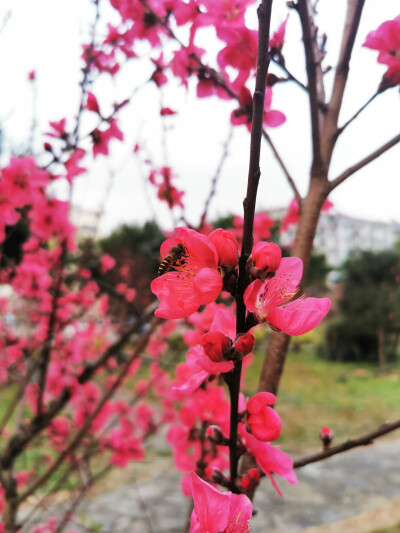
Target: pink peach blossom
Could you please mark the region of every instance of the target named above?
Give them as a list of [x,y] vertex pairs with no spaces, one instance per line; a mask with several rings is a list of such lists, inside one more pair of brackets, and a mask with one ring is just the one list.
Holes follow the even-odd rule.
[[244,295],[244,301],[248,311],[254,313],[260,322],[267,322],[274,329],[294,336],[303,334],[311,330],[318,325],[328,312],[330,308],[330,300],[326,298],[300,298],[285,304],[289,300],[296,295],[302,275],[303,267],[301,259],[292,257],[282,259],[282,260],[274,278],[265,281],[257,280],[250,284],[247,288]]
[[212,486],[201,479],[195,473],[191,473],[191,479],[192,493],[194,504],[194,508],[191,518],[191,533],[246,533],[250,532],[250,528],[249,524],[252,513],[252,505],[250,500],[244,495],[239,495],[228,492],[222,493]]
[[151,290],[162,301],[155,312],[156,316],[163,318],[184,318],[195,312],[200,306],[213,302],[218,296],[222,288],[222,279],[218,272],[218,254],[215,247],[208,237],[188,228],[183,227],[175,229],[176,236],[163,242],[160,250],[162,257],[166,257],[172,248],[182,245],[187,253],[181,265],[175,267],[176,271],[169,271],[151,282]]

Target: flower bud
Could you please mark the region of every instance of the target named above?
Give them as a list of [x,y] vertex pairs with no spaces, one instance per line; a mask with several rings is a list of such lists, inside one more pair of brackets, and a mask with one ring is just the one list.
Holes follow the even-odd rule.
[[260,473],[258,469],[256,468],[252,468],[242,477],[241,481],[241,485],[242,489],[246,492],[259,483],[260,479]]
[[206,435],[207,437],[212,443],[217,444],[221,444],[221,443],[224,439],[222,432],[220,427],[216,425],[211,425],[207,427],[206,431]]
[[333,439],[334,435],[333,431],[327,426],[323,426],[320,431],[319,435],[321,440],[323,444],[324,449],[328,449]]
[[212,242],[217,250],[219,258],[218,265],[226,265],[235,268],[237,264],[238,260],[238,244],[236,238],[232,232],[219,228],[209,234],[209,238]]
[[214,331],[203,334],[200,340],[200,344],[203,348],[206,354],[212,361],[217,362],[221,362],[223,358],[223,354],[224,350],[228,348],[230,344],[229,340],[224,334]]
[[252,252],[251,256],[254,262],[255,267],[262,270],[266,272],[276,272],[280,264],[282,255],[281,250],[277,245],[271,242],[267,242],[261,241],[254,246]]
[[252,351],[254,347],[255,343],[255,338],[253,334],[249,332],[247,332],[247,333],[239,337],[235,344],[235,350],[244,354],[242,355],[246,355]]
[[276,412],[270,405],[274,404],[277,398],[272,393],[266,392],[259,392],[249,399],[246,406],[247,414],[248,414],[246,422],[252,434],[260,441],[271,441],[279,437],[281,428],[281,421],[279,416]]

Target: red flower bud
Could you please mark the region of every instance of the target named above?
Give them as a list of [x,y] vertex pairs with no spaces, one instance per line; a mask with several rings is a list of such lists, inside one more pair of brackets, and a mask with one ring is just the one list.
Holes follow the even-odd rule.
[[256,268],[258,268],[266,272],[276,272],[280,264],[282,255],[281,250],[277,245],[271,242],[265,242],[263,241],[256,244],[253,248],[251,256],[254,262]]
[[252,351],[254,347],[255,343],[255,338],[253,334],[249,332],[247,332],[247,333],[239,337],[240,338],[236,341],[235,346],[236,351],[243,353],[243,355],[246,355]]
[[206,431],[206,435],[208,439],[212,442],[216,444],[220,444],[223,440],[223,435],[220,427],[216,425],[211,425],[207,427]]
[[324,447],[325,448],[329,448],[330,445],[333,439],[334,435],[333,431],[327,426],[323,426],[320,431],[319,435]]
[[245,475],[245,476],[241,478],[241,486],[244,491],[245,492],[246,492],[250,489],[251,485],[251,480],[249,476],[247,475]]
[[209,238],[214,245],[217,250],[219,258],[218,265],[226,265],[235,268],[237,264],[238,260],[238,244],[236,238],[232,232],[219,228],[209,234]]
[[47,152],[52,152],[52,147],[50,143],[48,142],[44,142],[44,150],[49,151]]
[[248,472],[249,477],[256,483],[259,483],[260,479],[260,471],[257,469],[259,468],[250,468]]
[[214,331],[203,334],[200,340],[200,344],[203,348],[206,354],[212,361],[217,362],[221,362],[223,358],[223,354],[224,350],[228,348],[230,343],[229,339],[223,334],[219,332]]

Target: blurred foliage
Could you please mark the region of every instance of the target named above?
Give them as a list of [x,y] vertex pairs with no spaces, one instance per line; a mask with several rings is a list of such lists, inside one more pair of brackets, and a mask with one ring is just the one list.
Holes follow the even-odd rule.
[[368,252],[362,252],[348,260],[342,267],[341,296],[338,303],[341,316],[331,323],[327,329],[326,338],[327,342],[326,357],[333,360],[354,361],[378,361],[380,355],[386,360],[391,360],[396,357],[400,328],[400,253],[395,250],[387,250],[378,253]]

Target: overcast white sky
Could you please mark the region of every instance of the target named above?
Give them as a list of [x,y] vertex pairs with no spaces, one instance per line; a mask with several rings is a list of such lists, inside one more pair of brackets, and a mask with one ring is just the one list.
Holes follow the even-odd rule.
[[[33,69],[37,70],[38,114],[37,147],[44,141],[41,132],[48,131],[48,122],[66,117],[72,125],[76,112],[79,93],[80,43],[85,42],[94,8],[88,0],[3,0],[0,6],[0,22],[9,11],[10,18],[0,35],[0,69],[2,76],[0,87],[0,121],[3,126],[3,165],[10,150],[22,150],[27,146],[32,118],[32,93],[26,74]],[[135,96],[131,107],[119,118],[127,139],[120,145],[115,141],[111,158],[99,157],[93,165],[89,160],[90,174],[77,180],[73,200],[87,209],[98,209],[107,194],[106,213],[101,223],[103,232],[123,222],[139,223],[153,216],[146,193],[143,176],[130,154],[136,141],[145,141],[151,155],[158,165],[164,164],[161,146],[158,91],[152,86],[147,86]],[[179,115],[168,120],[168,159],[178,175],[176,185],[186,191],[187,218],[193,223],[197,223],[229,129],[229,115],[235,104],[216,99],[195,101],[193,85],[188,91],[174,83],[163,95],[164,104],[179,111]],[[400,221],[400,144],[351,178],[334,192],[331,199],[338,211],[357,217]],[[339,142],[332,166],[331,178],[353,164],[400,131],[399,91],[393,88],[378,98],[343,135]],[[308,110],[306,95],[292,84],[282,84],[274,90],[273,108],[283,111],[287,117],[286,124],[269,132],[302,193],[306,191],[310,159]],[[384,21],[396,17],[400,12],[399,0],[367,0],[351,66],[349,82],[341,122],[345,121],[374,93],[385,68],[376,64],[376,52],[360,47],[367,33]],[[236,127],[229,156],[218,184],[218,194],[211,207],[211,218],[233,212],[241,213],[246,184],[249,146],[249,136],[245,127]],[[262,176],[258,200],[258,209],[287,205],[293,194],[265,144],[262,153]],[[150,71],[136,61],[131,63],[122,75],[113,80],[107,76],[93,88],[104,108],[125,97],[148,77]],[[319,27],[328,34],[328,55],[325,65],[335,63],[346,0],[319,0]],[[297,17],[293,11],[288,22],[286,44],[287,66],[304,81],[302,47]],[[277,27],[286,15],[285,1],[275,0],[272,27]],[[167,227],[171,223],[167,209],[151,201],[158,220]],[[206,47],[213,35],[205,32],[198,44]],[[113,188],[107,195],[110,172],[115,172]],[[326,74],[328,87],[333,76]],[[94,126],[88,123],[84,126],[89,130]]]

